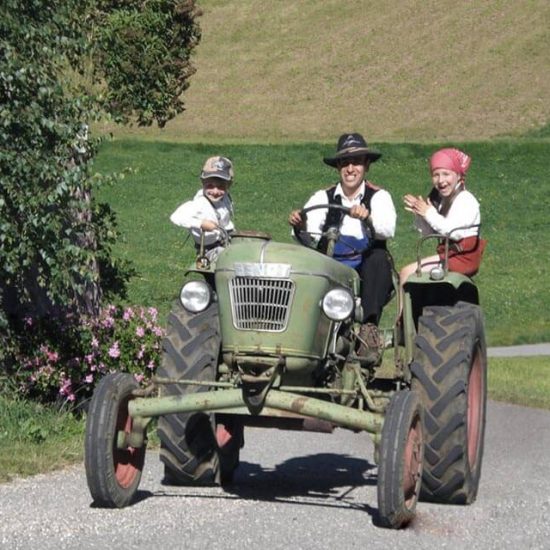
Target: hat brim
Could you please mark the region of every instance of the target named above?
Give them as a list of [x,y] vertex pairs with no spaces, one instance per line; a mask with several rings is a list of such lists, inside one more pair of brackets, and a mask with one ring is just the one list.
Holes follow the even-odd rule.
[[206,172],[202,171],[200,176],[201,180],[207,179],[210,178],[214,178],[221,179],[228,182],[232,181],[232,178],[230,174],[221,172]]
[[339,162],[345,159],[355,158],[360,157],[366,157],[371,163],[376,161],[381,158],[382,154],[376,151],[368,149],[358,149],[352,152],[347,151],[341,154],[337,154],[333,157],[326,157],[323,159],[324,163],[332,167],[337,167]]

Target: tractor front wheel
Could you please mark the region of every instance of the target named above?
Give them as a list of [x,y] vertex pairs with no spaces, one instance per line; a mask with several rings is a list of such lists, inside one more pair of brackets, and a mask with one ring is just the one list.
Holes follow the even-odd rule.
[[377,489],[378,493],[379,519],[382,526],[397,529],[405,526],[414,518],[421,485],[423,461],[423,443],[422,406],[416,393],[411,391],[400,391],[393,395],[385,415],[380,445],[380,452]]
[[128,413],[128,404],[132,397],[132,392],[140,386],[130,373],[117,373],[105,376],[100,382],[94,392],[87,418],[85,440],[85,468],[88,486],[95,504],[102,507],[125,507],[131,502],[137,491],[141,478],[144,462],[146,445],[136,448],[124,444],[124,436],[130,433],[132,428],[132,419]]

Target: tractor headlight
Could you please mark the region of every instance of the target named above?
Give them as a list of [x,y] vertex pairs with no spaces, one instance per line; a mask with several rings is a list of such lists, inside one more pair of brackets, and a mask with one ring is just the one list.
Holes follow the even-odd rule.
[[196,313],[205,310],[211,301],[212,295],[211,289],[207,283],[203,281],[190,281],[183,286],[180,292],[180,301],[184,308],[191,312]]
[[341,288],[337,288],[328,292],[323,299],[322,304],[322,309],[329,319],[336,321],[342,321],[350,317],[354,309],[354,301],[350,292]]

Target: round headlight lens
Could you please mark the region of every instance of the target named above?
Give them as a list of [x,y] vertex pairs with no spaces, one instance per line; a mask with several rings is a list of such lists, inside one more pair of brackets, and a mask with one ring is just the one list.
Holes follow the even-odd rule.
[[336,321],[342,321],[350,317],[354,309],[354,301],[350,292],[344,289],[333,289],[326,294],[322,302],[322,309],[329,319]]
[[211,301],[211,290],[208,284],[203,281],[190,281],[183,286],[180,293],[180,300],[184,308],[193,313],[204,311]]

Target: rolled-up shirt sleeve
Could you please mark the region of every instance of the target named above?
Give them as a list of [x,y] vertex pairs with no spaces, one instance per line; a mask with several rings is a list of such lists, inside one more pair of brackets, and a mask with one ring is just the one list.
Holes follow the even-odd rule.
[[[435,232],[444,235],[450,235],[453,240],[458,240],[468,236],[476,235],[478,231],[478,227],[472,227],[480,223],[480,210],[478,201],[471,193],[464,191],[457,195],[452,204],[446,216],[442,216],[434,207],[430,207],[426,213],[425,220]],[[471,228],[457,231],[452,231],[459,227],[469,227]]]
[[372,196],[371,203],[371,219],[375,234],[376,239],[384,240],[393,238],[395,234],[396,224],[396,210],[391,196],[388,191],[381,189]]
[[[189,229],[196,242],[200,242],[202,232],[201,227],[202,220],[210,220],[218,224],[218,221],[214,210],[210,205],[207,200],[201,197],[196,197],[192,200],[182,204],[174,211],[170,217],[170,221],[176,225]],[[220,239],[220,233],[217,229],[212,231],[204,231],[204,240],[206,245],[212,244]]]

